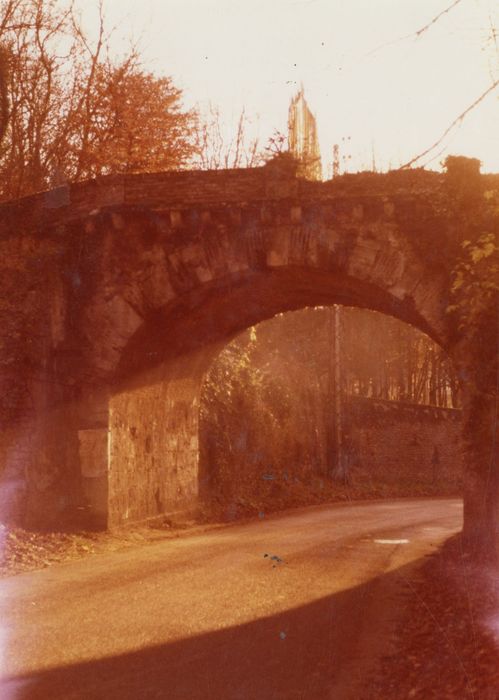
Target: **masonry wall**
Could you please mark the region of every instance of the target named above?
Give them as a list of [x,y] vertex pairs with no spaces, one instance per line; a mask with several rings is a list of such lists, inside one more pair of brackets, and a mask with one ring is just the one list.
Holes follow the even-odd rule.
[[110,421],[108,527],[114,527],[165,515],[192,510],[197,506],[198,482],[198,452],[197,415],[192,406],[192,392],[195,388],[187,379],[185,384],[174,382],[170,384],[159,383],[145,387],[132,394],[122,393],[111,400]]
[[141,374],[133,383],[119,390],[109,399],[109,418],[108,527],[113,527],[163,516],[192,513],[198,508],[199,478],[199,395],[201,379],[212,357],[220,349],[208,346],[201,351],[187,354],[165,365],[160,365]]
[[353,470],[356,478],[388,483],[401,483],[419,481],[431,482],[436,481],[459,485],[462,479],[463,459],[461,452],[461,410],[447,409],[356,397],[350,397],[347,408],[347,424],[350,429],[353,443]]

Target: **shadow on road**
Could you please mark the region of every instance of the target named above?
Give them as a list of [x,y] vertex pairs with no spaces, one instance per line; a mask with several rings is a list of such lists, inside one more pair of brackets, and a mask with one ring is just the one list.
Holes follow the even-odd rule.
[[4,679],[2,700],[63,699],[111,699],[130,700],[161,698],[172,700],[244,700],[344,699],[367,700],[370,696],[367,690],[360,693],[358,684],[378,655],[387,651],[386,641],[391,629],[390,620],[400,608],[405,579],[414,575],[414,563],[360,585],[294,609],[235,627],[219,630],[160,646],[153,646],[114,657],[87,661],[70,666],[45,670],[35,675]]

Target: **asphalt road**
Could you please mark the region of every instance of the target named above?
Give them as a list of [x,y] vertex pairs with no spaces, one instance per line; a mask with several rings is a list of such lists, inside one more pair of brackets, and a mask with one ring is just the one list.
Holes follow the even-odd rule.
[[107,553],[0,581],[0,700],[117,698],[127,700],[162,698],[170,700],[359,700],[370,696],[360,689],[382,653],[389,651],[393,627],[402,610],[403,598],[424,556],[461,528],[462,504],[456,499],[417,499],[316,507],[131,549]]

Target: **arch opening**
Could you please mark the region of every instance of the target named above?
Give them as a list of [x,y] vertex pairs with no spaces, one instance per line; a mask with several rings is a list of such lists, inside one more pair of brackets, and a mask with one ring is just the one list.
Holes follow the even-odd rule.
[[298,505],[359,498],[412,496],[457,496],[462,492],[462,456],[459,443],[461,417],[458,379],[450,357],[426,335],[388,316],[348,306],[310,308],[281,314],[240,334],[221,351],[204,377],[200,401],[200,494],[207,509],[217,517],[230,519],[238,514],[258,514]]

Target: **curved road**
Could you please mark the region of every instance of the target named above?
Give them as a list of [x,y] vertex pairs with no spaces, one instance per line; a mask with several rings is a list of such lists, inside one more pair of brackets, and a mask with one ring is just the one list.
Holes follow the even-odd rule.
[[368,697],[360,688],[380,655],[388,651],[394,623],[401,613],[403,596],[424,556],[461,528],[462,504],[456,499],[420,499],[320,506],[117,552],[107,553],[0,581],[0,674],[0,699],[103,699],[137,700],[159,698],[171,700],[360,700]]

